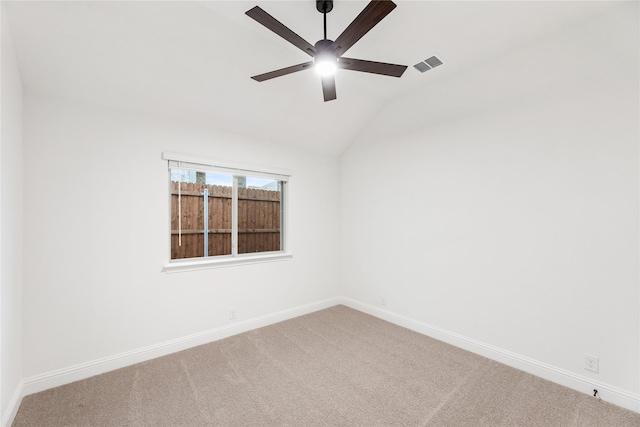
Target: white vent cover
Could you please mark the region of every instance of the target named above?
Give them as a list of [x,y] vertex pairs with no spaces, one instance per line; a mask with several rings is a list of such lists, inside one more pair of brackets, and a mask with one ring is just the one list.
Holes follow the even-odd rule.
[[439,58],[434,55],[414,65],[414,69],[415,68],[422,73],[423,73],[434,68],[439,66],[443,64],[443,63]]

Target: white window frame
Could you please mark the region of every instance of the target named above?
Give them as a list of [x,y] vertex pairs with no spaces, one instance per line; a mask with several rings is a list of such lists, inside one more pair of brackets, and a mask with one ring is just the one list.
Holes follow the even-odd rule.
[[[290,222],[289,207],[291,175],[288,171],[259,166],[241,165],[207,159],[196,156],[171,152],[162,152],[162,159],[168,162],[168,169],[184,164],[186,169],[196,169],[200,171],[209,171],[232,174],[234,181],[232,203],[232,254],[195,258],[179,259],[171,260],[171,225],[171,191],[168,191],[168,202],[167,225],[169,240],[167,247],[167,260],[162,271],[168,273],[259,263],[292,259],[293,255],[290,250],[289,239],[289,226]],[[281,205],[281,250],[277,251],[243,254],[237,254],[237,176],[245,176],[274,179],[283,182],[283,187]]]

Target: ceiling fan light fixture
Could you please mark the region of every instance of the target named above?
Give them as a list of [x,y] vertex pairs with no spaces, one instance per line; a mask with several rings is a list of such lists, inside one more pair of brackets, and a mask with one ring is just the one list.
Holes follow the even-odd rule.
[[318,55],[314,60],[315,65],[315,69],[318,74],[323,77],[330,76],[334,75],[337,69],[337,59],[335,56],[327,55],[319,58],[318,59]]
[[324,39],[317,42],[315,45],[317,52],[314,58],[314,62],[316,71],[320,76],[325,77],[334,75],[336,71],[338,58],[332,47],[334,41],[330,40]]

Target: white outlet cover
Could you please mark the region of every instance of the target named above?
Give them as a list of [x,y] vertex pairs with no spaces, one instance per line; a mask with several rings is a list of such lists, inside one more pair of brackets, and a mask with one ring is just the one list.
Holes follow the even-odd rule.
[[599,358],[596,356],[588,354],[585,354],[585,369],[593,372],[598,373],[599,371]]

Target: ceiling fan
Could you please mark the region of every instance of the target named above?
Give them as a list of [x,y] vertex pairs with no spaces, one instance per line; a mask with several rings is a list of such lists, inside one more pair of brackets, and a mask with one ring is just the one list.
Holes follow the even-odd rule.
[[316,8],[324,17],[324,38],[312,45],[263,10],[258,5],[246,12],[248,16],[294,45],[313,58],[314,60],[251,77],[259,82],[315,67],[321,77],[323,94],[325,102],[336,99],[335,74],[336,68],[370,73],[396,77],[401,77],[408,66],[348,58],[342,56],[345,52],[395,8],[396,4],[389,0],[373,0],[365,8],[338,37],[335,41],[327,39],[326,15],[333,9],[333,1],[321,1],[316,1]]

